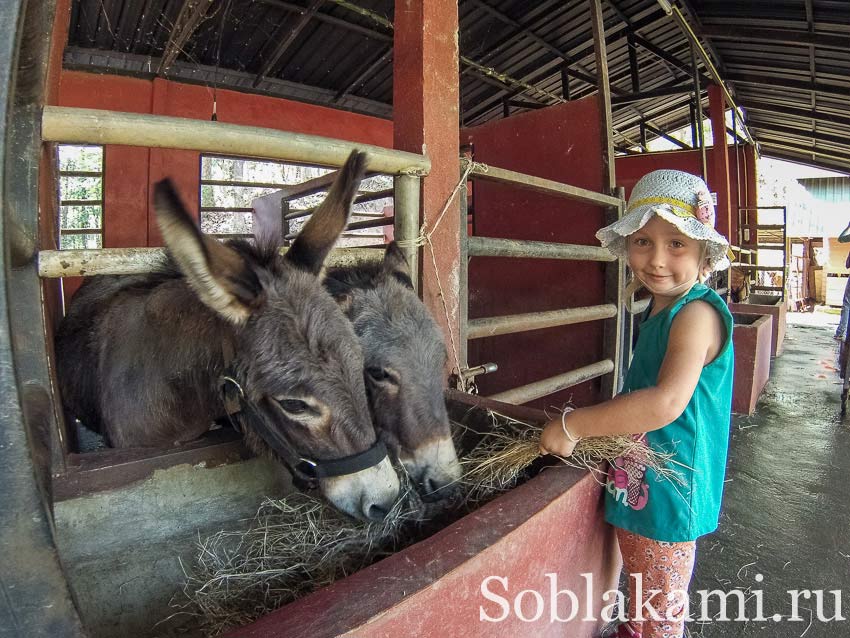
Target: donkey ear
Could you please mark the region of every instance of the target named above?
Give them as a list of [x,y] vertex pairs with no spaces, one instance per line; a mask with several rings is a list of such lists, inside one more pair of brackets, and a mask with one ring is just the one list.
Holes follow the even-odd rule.
[[188,283],[204,304],[232,323],[241,325],[264,300],[263,288],[256,274],[236,251],[215,239],[202,234],[184,207],[170,180],[166,179],[155,184],[154,203],[159,227],[170,253]]
[[393,241],[386,247],[383,265],[384,274],[394,277],[401,283],[411,289],[414,289],[409,266],[403,252],[396,242]]
[[299,234],[286,254],[285,259],[294,265],[318,275],[329,252],[346,226],[352,202],[365,172],[367,154],[354,150],[350,155],[338,174],[323,202],[316,210]]

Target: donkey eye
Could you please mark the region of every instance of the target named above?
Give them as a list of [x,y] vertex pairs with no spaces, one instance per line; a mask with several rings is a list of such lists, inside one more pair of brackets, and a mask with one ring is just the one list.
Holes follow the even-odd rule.
[[367,367],[366,371],[368,375],[373,381],[381,383],[397,383],[395,376],[387,369],[380,367]]
[[277,403],[284,412],[295,415],[303,414],[311,410],[310,406],[306,402],[295,399],[286,399],[282,400],[278,400]]

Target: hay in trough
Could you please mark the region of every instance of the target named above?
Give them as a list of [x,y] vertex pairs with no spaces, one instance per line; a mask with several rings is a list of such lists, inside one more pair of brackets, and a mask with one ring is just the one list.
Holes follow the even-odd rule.
[[[449,503],[425,504],[418,496],[405,472],[401,469],[402,495],[383,523],[358,522],[340,513],[318,497],[296,492],[281,500],[266,499],[246,530],[218,532],[199,540],[196,562],[188,572],[183,589],[184,599],[173,616],[186,615],[208,636],[216,636],[230,628],[247,624],[287,603],[327,585],[417,541],[502,492],[515,486],[539,457],[538,446],[542,427],[490,412],[492,430],[482,434],[474,449],[461,458],[463,473],[454,498]],[[602,463],[626,454],[636,457],[664,477],[674,481],[677,475],[668,465],[672,456],[656,453],[630,436],[583,438],[572,456],[560,461],[600,475]]]
[[172,605],[180,610],[172,616],[187,615],[195,618],[206,636],[216,636],[230,628],[246,624],[283,605],[360,569],[410,544],[413,530],[425,522],[424,507],[408,481],[403,479],[402,495],[384,521],[375,524],[357,521],[339,512],[318,497],[301,493],[292,494],[281,500],[265,499],[247,530],[218,532],[199,540],[196,563],[186,577],[182,592],[188,602]]

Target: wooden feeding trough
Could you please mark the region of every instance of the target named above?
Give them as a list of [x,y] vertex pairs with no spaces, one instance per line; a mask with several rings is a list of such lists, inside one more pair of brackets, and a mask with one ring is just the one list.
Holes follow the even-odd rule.
[[729,309],[733,314],[746,315],[769,315],[772,319],[771,350],[771,356],[775,357],[782,353],[783,343],[786,330],[786,305],[783,298],[777,295],[763,294],[751,294],[745,303],[729,303]]
[[[565,467],[552,467],[428,538],[353,575],[286,606],[245,627],[227,633],[228,638],[366,636],[443,636],[447,634],[469,636],[565,636],[584,638],[598,635],[599,623],[585,618],[601,618],[602,593],[617,587],[620,564],[611,527],[605,524],[599,485],[588,473]],[[452,392],[449,407],[453,418],[472,428],[485,427],[490,420],[486,407],[517,419],[544,421],[544,413]],[[557,596],[558,591],[575,592],[582,605],[575,609],[567,592]],[[508,614],[495,597],[506,599],[511,609]],[[528,592],[521,594],[525,589],[542,594],[540,599]],[[590,581],[594,593],[587,596]],[[500,621],[482,620],[483,615]]]
[[771,352],[771,341],[773,318],[767,314],[754,315],[733,313],[734,322],[733,339],[735,354],[732,412],[752,415],[761,392],[769,379]]

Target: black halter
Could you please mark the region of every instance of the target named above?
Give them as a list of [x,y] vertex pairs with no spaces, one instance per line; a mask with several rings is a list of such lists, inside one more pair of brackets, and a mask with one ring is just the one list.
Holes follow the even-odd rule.
[[219,386],[226,412],[233,426],[238,430],[240,429],[234,417],[242,416],[250,426],[281,459],[293,475],[293,483],[300,489],[317,489],[320,479],[350,474],[378,465],[387,455],[387,450],[383,442],[378,438],[372,446],[361,452],[337,459],[314,459],[298,452],[284,436],[279,429],[271,425],[273,421],[265,415],[263,408],[248,401],[241,387],[232,376],[224,375],[220,378]]

